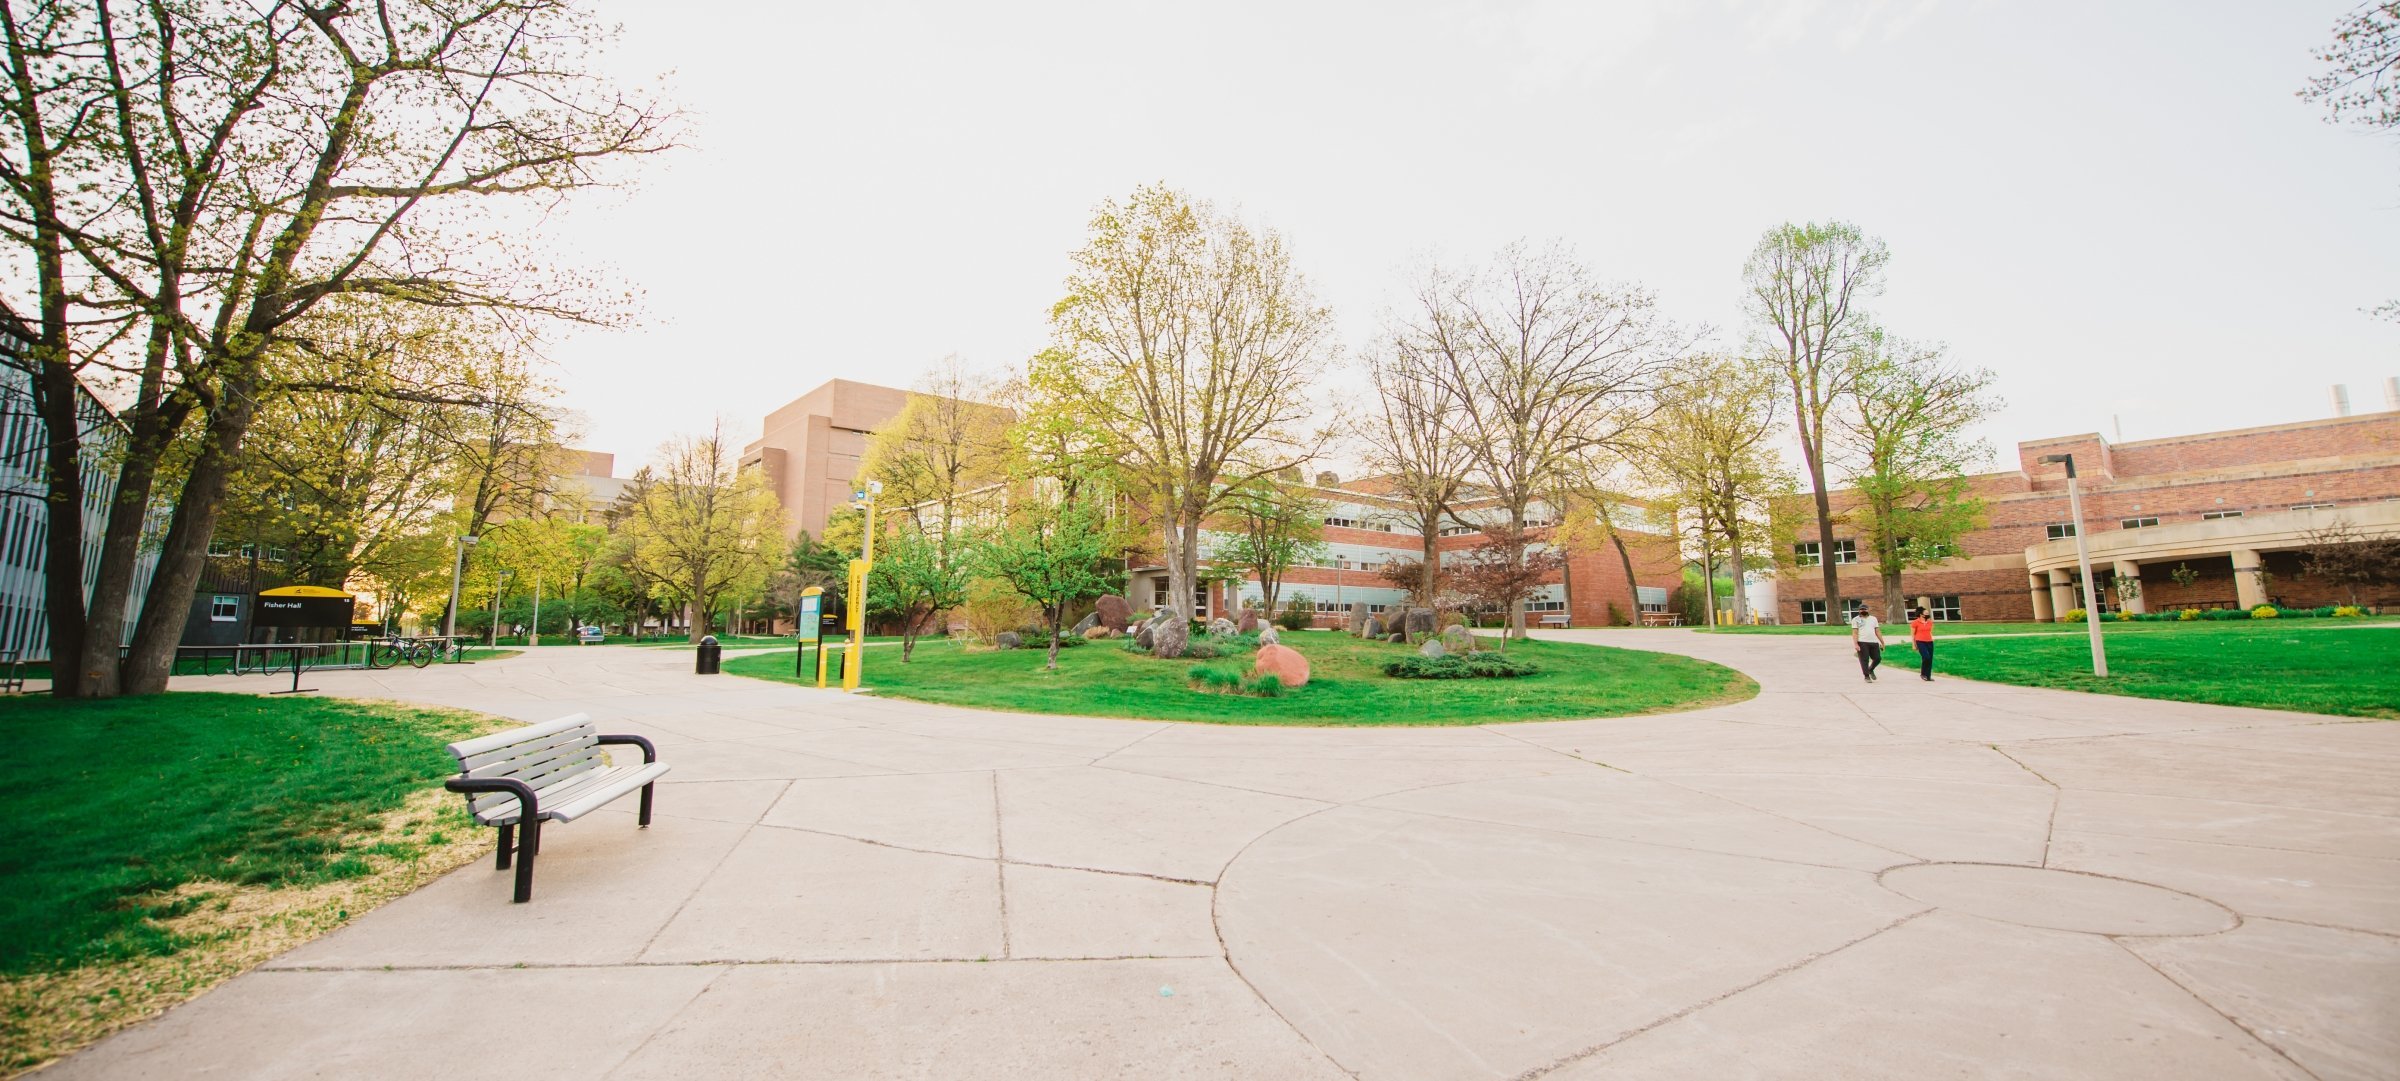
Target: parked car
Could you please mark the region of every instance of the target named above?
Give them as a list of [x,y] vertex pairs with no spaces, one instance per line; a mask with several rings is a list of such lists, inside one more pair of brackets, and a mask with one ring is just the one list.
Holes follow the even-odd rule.
[[578,644],[602,644],[605,639],[605,633],[602,627],[587,625],[577,629],[577,636]]

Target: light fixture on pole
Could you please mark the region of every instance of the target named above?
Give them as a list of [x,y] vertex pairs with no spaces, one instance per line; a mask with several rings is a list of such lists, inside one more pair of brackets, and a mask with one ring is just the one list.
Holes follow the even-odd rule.
[[458,535],[454,561],[453,578],[448,606],[444,621],[443,634],[446,638],[455,636],[456,617],[459,604],[464,560],[467,548],[479,543],[479,538],[471,535]]
[[863,488],[854,492],[854,506],[863,511],[864,533],[861,558],[850,562],[847,599],[849,603],[848,619],[850,638],[843,669],[843,690],[856,691],[863,673],[864,619],[869,576],[872,567],[875,539],[878,529],[875,502],[883,487],[879,481],[869,481]]
[[2042,463],[2060,463],[2065,466],[2076,547],[2080,569],[2084,604],[2094,675],[2106,678],[2108,672],[2100,623],[2100,596],[2091,569],[2080,501],[2079,486],[2072,453],[2044,455],[2037,460]]

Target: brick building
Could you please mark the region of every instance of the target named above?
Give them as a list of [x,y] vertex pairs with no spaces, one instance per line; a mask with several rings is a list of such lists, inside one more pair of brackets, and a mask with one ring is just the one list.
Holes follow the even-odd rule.
[[[2301,552],[2311,533],[2339,523],[2368,534],[2400,532],[2400,402],[2384,412],[2115,444],[2094,433],[2020,442],[2015,469],[1973,477],[1974,490],[1986,505],[1986,525],[1964,537],[1958,559],[1903,575],[1903,591],[1912,604],[1929,604],[1938,620],[2049,620],[2084,605],[2064,465],[2041,462],[2047,455],[2072,454],[2082,488],[2084,529],[2104,610],[2250,606],[2272,602],[2304,607],[2348,602],[2337,589],[2303,574]],[[1819,536],[1812,516],[1796,536],[1795,563],[1778,584],[1779,616],[1784,623],[1823,622],[1827,617],[1818,558],[1835,560],[1846,608],[1881,601],[1881,584],[1858,526],[1840,520],[1856,495],[1846,490],[1831,493],[1837,519],[1830,543]],[[2362,599],[2382,606],[2400,604],[2400,593]],[[2119,589],[2125,579],[2139,580],[2135,589]]]

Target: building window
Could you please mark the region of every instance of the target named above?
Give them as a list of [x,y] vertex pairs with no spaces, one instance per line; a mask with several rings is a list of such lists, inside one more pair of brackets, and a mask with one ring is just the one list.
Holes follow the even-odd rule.
[[2047,540],[2058,540],[2076,537],[2076,529],[2073,523],[2052,523],[2045,526]]
[[1954,622],[1962,620],[1961,608],[1959,595],[1944,595],[1930,597],[1929,613],[1932,620],[1939,622],[1943,621]]
[[[1166,577],[1162,576],[1153,580],[1153,609],[1164,609],[1168,603],[1168,589]],[[1193,611],[1196,618],[1207,618],[1209,612],[1206,586],[1195,586]]]
[[1867,613],[1867,608],[1864,601],[1856,598],[1845,598],[1845,620],[1854,619]]
[[2237,518],[2242,517],[2242,510],[2223,510],[2221,511],[2210,511],[2202,513],[2202,520],[2215,520]]
[[210,620],[222,622],[239,620],[239,600],[238,596],[213,595],[210,604]]
[[[1796,565],[1806,567],[1819,565],[1821,557],[1821,549],[1818,542],[1799,542],[1794,547]],[[1823,622],[1823,606],[1821,601],[1815,602],[1818,606],[1818,618],[1816,622]],[[1812,602],[1803,601],[1804,606]]]
[[2302,503],[2293,505],[2290,509],[2300,511],[2323,509],[2331,509],[2336,505],[2332,503]]
[[1323,524],[1327,526],[1356,527],[1356,519],[1336,516],[1328,516],[1323,518]]
[[1809,600],[1804,599],[1799,602],[1801,620],[1802,624],[1826,624],[1826,603],[1823,599]]
[[227,541],[213,540],[208,544],[207,555],[214,557],[230,557],[236,554],[238,550],[234,544]]
[[1525,602],[1524,609],[1528,612],[1557,612],[1566,610],[1566,604],[1564,600],[1533,600]]
[[1442,528],[1438,535],[1446,537],[1461,536],[1479,532],[1478,527],[1467,525],[1453,525]]
[[2135,529],[2151,527],[2158,525],[2160,519],[2154,517],[2140,517],[2124,519],[2120,525],[2125,529]]
[[1858,562],[1855,540],[1837,540],[1833,542],[1832,555],[1832,561],[1837,565],[1850,565]]

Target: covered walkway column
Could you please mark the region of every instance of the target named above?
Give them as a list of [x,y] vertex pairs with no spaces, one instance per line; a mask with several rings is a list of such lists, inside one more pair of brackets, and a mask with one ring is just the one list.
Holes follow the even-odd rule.
[[[2139,563],[2127,560],[2115,560],[2114,572],[2121,609],[2125,612],[2138,614],[2146,612],[2146,601],[2142,593]],[[2133,584],[2131,591],[2124,588],[2127,583]]]
[[2269,603],[2262,578],[2262,560],[2258,551],[2251,549],[2234,549],[2230,552],[2238,604],[2246,610]]
[[2034,619],[2040,622],[2052,622],[2056,617],[2052,605],[2046,577],[2038,573],[2029,574],[2029,588]]
[[2077,607],[2076,591],[2072,572],[2064,569],[2055,569],[2048,572],[2049,586],[2055,618],[2062,618]]

